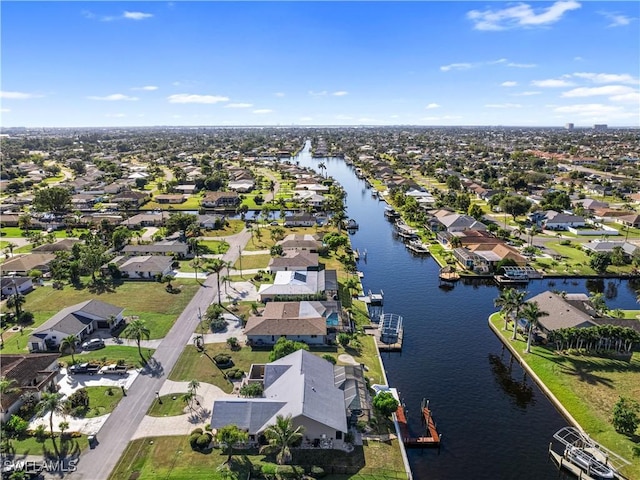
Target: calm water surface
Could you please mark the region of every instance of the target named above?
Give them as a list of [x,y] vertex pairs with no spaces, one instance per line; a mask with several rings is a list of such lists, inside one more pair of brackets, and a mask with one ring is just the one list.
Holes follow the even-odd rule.
[[[372,198],[366,186],[341,159],[324,158],[327,173],[339,181],[347,192],[347,215],[357,220],[361,228],[351,237],[353,248],[367,251],[366,261],[360,260],[357,268],[364,273],[363,284],[365,291],[384,291],[385,312],[403,315],[405,336],[402,353],[382,353],[383,361],[390,385],[397,388],[408,409],[409,423],[416,434],[420,432],[420,403],[422,398],[428,398],[443,439],[440,455],[436,450],[408,450],[408,454],[414,479],[537,479],[558,478],[558,472],[547,459],[547,448],[554,432],[568,424],[532,381],[528,379],[516,363],[510,370],[510,355],[488,327],[488,316],[496,310],[492,303],[499,293],[496,285],[466,285],[460,282],[450,292],[438,288],[438,266],[432,258],[412,256],[394,236],[392,226],[383,215],[385,203]],[[586,293],[590,290],[606,289],[609,308],[638,308],[628,283],[615,280],[588,284],[586,280],[568,281],[556,280],[556,286],[550,286],[547,280],[536,280],[527,285],[528,297],[549,289]],[[319,160],[311,158],[308,146],[293,160],[317,170]]]

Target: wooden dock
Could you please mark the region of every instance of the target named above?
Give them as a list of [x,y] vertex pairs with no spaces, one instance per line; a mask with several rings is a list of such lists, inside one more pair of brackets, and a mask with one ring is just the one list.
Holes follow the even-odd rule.
[[367,333],[374,336],[377,346],[379,351],[390,352],[402,352],[403,334],[403,328],[398,333],[398,337],[396,343],[386,343],[381,340],[381,334],[380,329],[376,327],[375,329],[369,329]]
[[549,448],[549,455],[552,460],[559,470],[563,468],[575,475],[578,479],[583,480],[597,480],[596,478],[591,476],[587,474],[580,468],[564,458],[564,456],[559,454],[551,449],[551,445]]
[[396,418],[400,428],[401,437],[406,448],[429,448],[440,447],[441,437],[437,430],[430,411],[428,407],[428,403],[423,400],[422,411],[422,421],[426,428],[427,435],[413,438],[410,434],[405,412],[405,406],[399,405],[396,412]]

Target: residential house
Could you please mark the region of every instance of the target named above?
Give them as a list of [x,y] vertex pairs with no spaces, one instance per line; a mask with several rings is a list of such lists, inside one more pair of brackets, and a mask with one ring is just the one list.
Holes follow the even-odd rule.
[[[136,256],[128,257],[120,256],[115,258],[109,263],[115,265],[125,279],[142,279],[151,280],[172,273],[173,269],[173,258],[169,256],[155,255],[148,255],[146,256]],[[104,265],[102,269],[108,269],[108,265]]]
[[604,252],[605,253],[611,253],[616,247],[620,247],[626,256],[631,257],[639,247],[638,246],[626,241],[613,241],[596,239],[582,244],[583,249],[596,253]]
[[118,325],[123,319],[124,308],[97,300],[91,299],[63,309],[34,330],[29,338],[28,347],[31,352],[40,352],[58,348],[61,340],[70,335],[75,335],[80,342],[97,329],[110,329]]
[[46,243],[32,249],[32,253],[51,253],[60,251],[64,251],[71,252],[74,245],[81,242],[80,240],[71,238],[65,238],[60,240],[53,243]]
[[309,213],[305,212],[297,212],[290,215],[286,215],[284,221],[284,227],[309,227],[317,225],[317,221],[315,217]]
[[596,314],[586,295],[582,294],[567,294],[565,298],[561,295],[550,291],[546,291],[531,298],[526,302],[537,302],[540,311],[548,313],[548,316],[540,317],[538,321],[540,330],[547,333],[564,328],[583,328],[595,326],[597,324],[592,320]]
[[195,184],[185,184],[183,185],[178,185],[173,187],[173,191],[174,190],[186,195],[190,195],[196,193],[198,189],[197,188]]
[[235,180],[227,182],[227,186],[230,190],[241,193],[247,193],[252,191],[255,187],[255,181],[252,179],[241,179],[239,180]]
[[318,299],[325,296],[325,275],[326,269],[321,271],[278,271],[275,276],[273,284],[262,284],[258,291],[258,295],[261,302],[274,301],[286,299]]
[[201,201],[201,205],[206,208],[236,207],[240,203],[240,199],[237,192],[207,192]]
[[498,241],[494,243],[487,243],[469,244],[463,247],[455,248],[453,252],[457,260],[469,270],[479,273],[486,274],[495,272],[497,264],[503,260],[508,259],[514,261],[517,266],[525,266],[528,260],[515,249],[501,242]]
[[438,217],[436,217],[442,229],[450,233],[459,231],[472,230],[486,230],[486,225],[470,216],[461,214],[454,213]]
[[35,402],[39,401],[43,392],[50,391],[56,391],[56,381],[59,370],[58,361],[59,353],[34,355],[24,354],[6,354],[0,355],[0,363],[2,367],[2,377],[12,382],[12,388],[0,396],[0,421],[4,423],[10,419],[11,415],[15,414],[23,403],[27,395],[33,395]]
[[161,212],[152,212],[140,213],[126,219],[122,224],[133,229],[138,229],[144,227],[158,227],[163,226],[170,216],[168,212],[163,211]]
[[300,302],[269,302],[260,316],[253,316],[248,319],[244,332],[250,344],[255,345],[273,345],[282,335],[288,339],[306,343],[310,345],[320,345],[328,343],[328,328],[341,326],[340,312],[338,302],[302,301]]
[[177,258],[181,258],[186,257],[189,253],[189,246],[184,242],[177,240],[164,240],[152,244],[126,245],[121,251],[124,255],[135,256],[158,255],[165,255],[174,256]]
[[1,294],[3,299],[11,295],[20,294],[24,294],[30,291],[34,288],[33,281],[30,277],[2,276],[0,280],[1,288]]
[[154,196],[154,201],[160,204],[178,204],[185,203],[186,199],[185,195],[181,194],[159,194]]
[[221,215],[211,214],[205,214],[201,215],[198,215],[198,225],[202,228],[208,229],[210,230],[222,228],[224,225],[225,220],[225,216]]
[[616,219],[616,223],[624,225],[628,227],[636,228],[640,228],[640,215],[636,214],[627,215],[621,216]]
[[145,203],[149,200],[149,194],[144,192],[128,190],[125,190],[113,196],[110,201],[118,205],[129,204],[131,208],[135,208],[139,207]]
[[49,272],[49,264],[57,257],[51,253],[30,253],[32,254],[19,255],[21,256],[16,255],[2,264],[0,267],[0,274],[4,276],[15,272],[15,275],[26,276],[31,270],[38,270],[44,273]]
[[318,270],[320,269],[318,253],[313,253],[308,251],[286,250],[283,256],[272,257],[269,262],[267,269],[269,273],[280,271],[297,270]]
[[[353,391],[347,391],[343,371],[329,362],[304,350],[299,350],[291,354],[265,365],[252,365],[248,381],[261,383],[263,387],[263,396],[259,398],[226,398],[215,400],[212,409],[211,427],[216,430],[232,423],[248,433],[250,442],[259,442],[266,428],[274,424],[278,415],[291,417],[294,429],[299,426],[304,428],[304,444],[309,447],[314,446],[330,449],[341,449],[345,447],[345,436],[348,430],[347,420],[352,412],[347,408],[353,405]],[[364,384],[362,376],[359,381]]]
[[556,231],[559,230],[566,230],[571,227],[583,227],[586,225],[585,220],[583,217],[550,210],[542,212],[536,212],[530,215],[530,219],[543,229]]
[[315,235],[307,234],[290,234],[276,244],[282,246],[283,250],[289,250],[293,249],[298,250],[304,250],[315,253],[322,247],[322,243]]

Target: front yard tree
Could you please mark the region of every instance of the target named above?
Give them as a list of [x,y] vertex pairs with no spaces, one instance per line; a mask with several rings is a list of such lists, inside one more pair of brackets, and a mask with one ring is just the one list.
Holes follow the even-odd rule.
[[640,424],[640,418],[637,413],[640,413],[640,404],[636,401],[628,398],[620,397],[618,401],[614,406],[613,413],[613,424],[616,431],[626,435],[633,435]]
[[208,266],[211,271],[216,274],[217,286],[217,290],[218,304],[221,305],[221,301],[220,280],[220,273],[226,266],[227,268],[227,263],[220,259],[215,258],[208,261]]
[[128,324],[123,331],[122,334],[125,338],[132,338],[136,340],[137,345],[139,354],[144,363],[146,363],[146,360],[143,355],[141,349],[141,339],[150,339],[150,331],[143,319],[135,319]]
[[60,352],[70,351],[72,358],[72,364],[75,364],[74,353],[76,353],[76,349],[78,340],[75,335],[68,335],[61,340],[59,348]]
[[268,426],[264,431],[264,436],[268,439],[268,444],[261,447],[260,454],[267,454],[276,453],[276,462],[280,465],[289,464],[292,458],[291,447],[299,443],[303,439],[304,427],[302,426],[294,427],[291,415],[285,417],[282,415],[277,415],[275,424]]
[[468,210],[468,215],[479,221],[483,218],[484,214],[482,208],[479,204],[475,203],[471,204]]
[[390,392],[379,392],[373,399],[372,403],[375,410],[381,415],[385,417],[388,417],[397,410],[399,403],[393,396]]
[[521,316],[528,321],[528,334],[526,352],[530,354],[534,329],[538,326],[540,317],[544,317],[549,315],[548,313],[540,310],[537,302],[526,302],[521,310]]
[[[49,421],[51,437],[54,438],[53,425],[53,418],[54,414],[62,415],[64,412],[64,403],[62,399],[62,394],[45,392],[43,393],[40,401],[37,406],[38,410],[38,415],[43,417],[49,412]],[[54,445],[55,447],[55,440]]]
[[280,337],[275,344],[269,356],[269,361],[272,362],[280,358],[282,358],[298,350],[304,350],[309,351],[309,347],[306,343],[289,340],[284,337]]
[[502,211],[507,213],[511,215],[515,221],[515,219],[517,216],[526,214],[529,210],[531,206],[531,202],[525,198],[520,196],[510,195],[505,197],[500,201],[499,205]]
[[71,203],[71,194],[68,189],[61,187],[49,187],[37,190],[34,195],[33,204],[34,207],[37,211],[50,212],[59,214],[64,213],[69,210]]
[[609,253],[605,252],[600,252],[593,254],[589,262],[589,266],[598,274],[602,274],[606,273],[608,267],[611,263],[611,257]]
[[228,464],[231,461],[233,453],[233,448],[236,443],[243,442],[248,439],[248,433],[242,430],[236,425],[232,424],[219,428],[215,436],[216,441],[220,443],[228,456],[224,464]]

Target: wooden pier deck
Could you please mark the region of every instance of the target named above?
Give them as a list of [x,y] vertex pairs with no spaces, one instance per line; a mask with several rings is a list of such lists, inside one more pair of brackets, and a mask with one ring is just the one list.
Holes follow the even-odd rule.
[[405,409],[403,405],[399,405],[396,412],[396,418],[400,428],[401,437],[406,448],[427,448],[440,447],[441,438],[437,430],[429,409],[425,406],[422,407],[423,421],[425,423],[428,435],[417,437],[412,437],[410,434],[405,413]]
[[371,329],[365,330],[366,332],[374,337],[378,347],[378,350],[386,352],[402,352],[403,334],[403,328],[398,333],[398,340],[394,343],[386,343],[381,340],[381,333],[378,327]]

